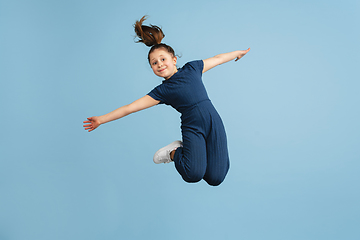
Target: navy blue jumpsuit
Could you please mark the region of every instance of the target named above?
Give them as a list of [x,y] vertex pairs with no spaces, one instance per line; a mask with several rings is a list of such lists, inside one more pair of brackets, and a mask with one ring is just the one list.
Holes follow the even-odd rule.
[[178,148],[175,153],[173,161],[177,170],[186,182],[197,182],[203,179],[210,185],[216,186],[223,182],[229,168],[229,162],[226,133],[221,118],[211,102],[202,81],[203,60],[189,62],[180,69],[170,79],[165,80],[151,91],[148,95],[164,104],[170,105],[181,113],[181,124],[183,143],[183,147]]

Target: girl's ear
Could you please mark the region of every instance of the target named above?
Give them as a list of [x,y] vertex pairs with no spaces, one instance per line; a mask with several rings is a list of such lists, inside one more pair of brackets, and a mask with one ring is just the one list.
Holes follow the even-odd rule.
[[176,65],[177,61],[177,57],[176,56],[174,57],[173,58],[174,65]]

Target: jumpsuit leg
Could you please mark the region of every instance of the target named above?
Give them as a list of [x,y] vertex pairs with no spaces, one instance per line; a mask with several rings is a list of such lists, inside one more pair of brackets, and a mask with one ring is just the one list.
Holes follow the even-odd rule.
[[182,132],[183,138],[183,147],[178,148],[175,153],[173,161],[177,170],[182,177],[184,181],[191,183],[197,182],[203,179],[205,174],[207,165],[206,152],[206,143],[204,138],[202,134],[197,132],[193,129],[183,128]]
[[229,169],[229,161],[226,135],[224,126],[220,117],[216,110],[210,101],[204,101],[192,110],[191,114],[183,115],[182,136],[183,134],[183,147],[177,149],[175,153],[173,161],[177,170],[186,182],[197,182],[203,179],[210,185],[217,186],[222,183]]
[[208,136],[206,140],[207,158],[207,169],[204,178],[203,178],[209,185],[216,186],[220,185],[224,180],[227,173],[229,169],[229,160],[227,143],[227,139],[224,127],[220,117],[216,117],[212,120],[214,121],[211,128]]

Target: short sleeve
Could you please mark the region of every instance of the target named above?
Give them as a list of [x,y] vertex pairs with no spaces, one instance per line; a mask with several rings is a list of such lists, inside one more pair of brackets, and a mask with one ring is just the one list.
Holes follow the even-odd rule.
[[161,86],[163,85],[159,85],[156,87],[151,91],[146,95],[148,95],[154,99],[160,101],[159,105],[160,104],[164,104],[165,102],[165,98],[164,100],[162,92],[161,90]]
[[195,60],[197,61],[192,61],[187,63],[186,65],[190,66],[191,68],[201,75],[202,75],[202,73],[204,66],[203,60]]

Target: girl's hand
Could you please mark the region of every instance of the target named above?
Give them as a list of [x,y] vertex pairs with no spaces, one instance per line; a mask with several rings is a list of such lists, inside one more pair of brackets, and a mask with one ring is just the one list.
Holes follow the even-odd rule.
[[99,122],[99,117],[95,116],[93,117],[88,118],[87,117],[88,121],[84,121],[83,123],[90,123],[86,125],[84,125],[82,126],[86,129],[84,130],[88,130],[88,132],[90,132],[94,130],[99,126],[101,125],[100,120]]
[[237,57],[235,61],[237,61],[243,57],[246,53],[250,51],[250,48],[249,48],[246,50],[239,51],[239,55]]

